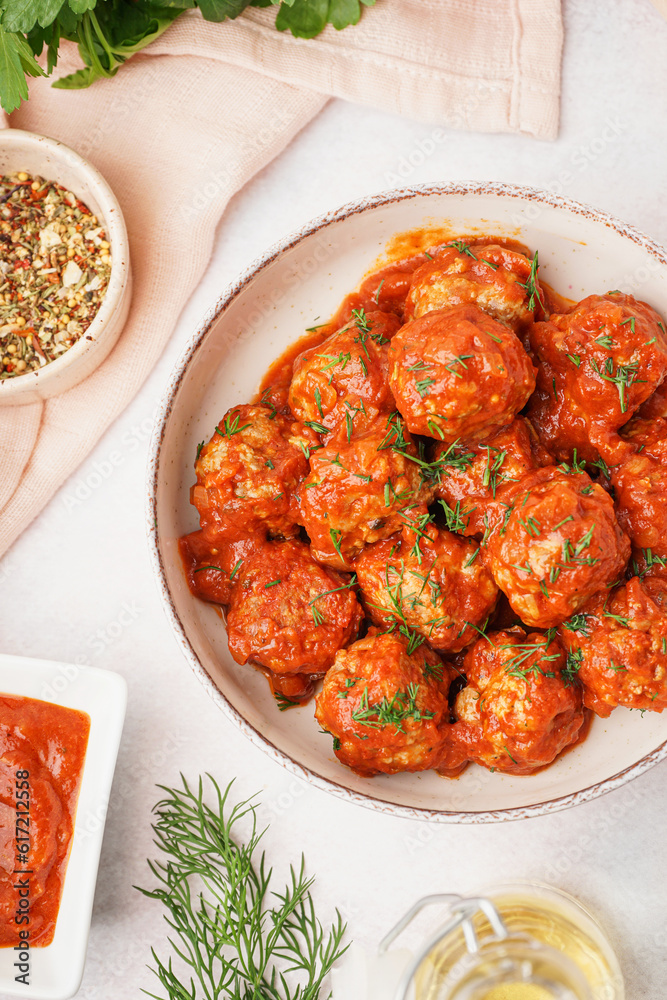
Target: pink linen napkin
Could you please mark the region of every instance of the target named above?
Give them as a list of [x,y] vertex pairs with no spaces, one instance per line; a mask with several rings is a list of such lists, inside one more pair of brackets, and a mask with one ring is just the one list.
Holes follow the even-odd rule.
[[[553,139],[558,127],[562,26],[559,0],[378,0],[357,26],[339,33],[329,26],[316,41],[303,41],[274,30],[275,9],[251,9],[235,21],[210,25],[195,12],[184,15],[144,53],[130,60],[114,79],[100,81],[85,91],[58,91],[41,78],[30,83],[30,100],[11,116],[11,126],[53,136],[77,149],[100,169],[119,198],[129,231],[135,286],[130,316],[116,348],[100,368],[81,385],[45,403],[0,409],[0,556],[79,465],[140,388],[168,341],[180,312],[206,269],[217,225],[231,196],[285,147],[333,95],[441,125],[493,132],[522,132]],[[63,46],[59,72],[65,74],[80,66],[74,45]],[[234,94],[221,114],[221,94]]]

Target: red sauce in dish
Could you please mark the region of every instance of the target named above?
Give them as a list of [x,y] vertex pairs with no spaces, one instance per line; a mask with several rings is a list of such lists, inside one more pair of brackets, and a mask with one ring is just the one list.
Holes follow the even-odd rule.
[[48,946],[53,939],[71,845],[75,816],[90,728],[90,716],[80,711],[30,698],[0,694],[0,947]]

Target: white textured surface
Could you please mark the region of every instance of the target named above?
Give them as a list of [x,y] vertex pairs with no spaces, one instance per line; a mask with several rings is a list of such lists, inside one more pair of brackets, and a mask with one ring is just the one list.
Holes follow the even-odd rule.
[[266,845],[279,870],[305,850],[323,912],[337,904],[348,918],[353,938],[371,945],[417,897],[433,890],[466,892],[483,883],[534,877],[563,886],[599,912],[617,945],[628,982],[628,1000],[662,998],[667,974],[667,934],[662,847],[667,819],[666,764],[601,800],[555,816],[484,828],[430,826],[375,814],[307,788],[251,746],[213,705],[190,673],[166,625],[151,576],[144,533],[145,461],[153,409],[183,341],[224,285],[265,246],[314,215],[361,195],[407,181],[495,179],[548,187],[616,214],[666,243],[667,209],[664,200],[664,162],[667,151],[667,26],[646,0],[620,0],[612,5],[565,0],[567,27],[561,136],[554,144],[524,138],[450,132],[415,169],[407,161],[432,136],[430,128],[337,102],[331,104],[282,156],[239,194],[223,222],[210,270],[182,318],[168,351],[147,386],[74,477],[0,564],[3,651],[76,662],[77,658],[124,673],[130,688],[129,711],[104,844],[87,969],[80,997],[84,1000],[130,1000],[154,985],[147,969],[151,944],[164,954],[166,933],[158,906],[141,897],[131,886],[150,883],[145,858],[151,854],[150,809],[158,795],[153,783],[175,783],[180,771],[192,779],[207,769],[223,783],[236,775],[238,796],[261,791],[263,817],[271,823]]

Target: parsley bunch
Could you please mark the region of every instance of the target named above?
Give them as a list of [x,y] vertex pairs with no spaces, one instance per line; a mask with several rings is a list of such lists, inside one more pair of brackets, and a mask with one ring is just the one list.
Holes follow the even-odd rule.
[[[63,40],[76,41],[84,66],[80,70],[55,82],[55,88],[76,89],[86,87],[101,77],[112,77],[128,58],[161,35],[184,10],[198,7],[206,20],[217,22],[235,18],[249,6],[277,8],[276,28],[302,38],[316,37],[329,22],[338,30],[357,23],[361,15],[361,5],[372,6],[376,0],[0,0],[0,103],[6,112],[14,111],[28,95],[27,76],[49,76],[57,64],[59,44]],[[46,49],[46,70],[39,65],[36,59]]]

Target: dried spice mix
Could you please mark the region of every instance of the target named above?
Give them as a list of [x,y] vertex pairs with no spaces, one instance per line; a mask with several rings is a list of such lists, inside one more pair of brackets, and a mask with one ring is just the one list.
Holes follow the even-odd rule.
[[111,269],[111,251],[104,229],[88,207],[59,184],[20,172],[0,177],[0,380],[23,374],[42,367],[66,352],[85,334],[100,306],[108,286]]

